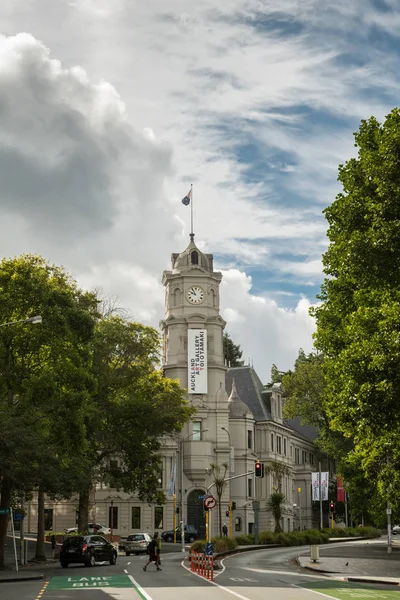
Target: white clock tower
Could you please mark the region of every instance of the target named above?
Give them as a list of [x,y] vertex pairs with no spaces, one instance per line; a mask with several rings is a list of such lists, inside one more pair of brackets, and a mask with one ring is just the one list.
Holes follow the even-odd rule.
[[[191,233],[189,246],[180,254],[171,254],[171,270],[164,271],[162,281],[165,288],[165,319],[161,323],[164,338],[163,365],[166,378],[179,379],[182,387],[188,389],[189,402],[198,409],[196,414],[183,432],[179,446],[178,483],[177,489],[184,522],[202,528],[203,513],[201,497],[213,481],[206,472],[210,465],[228,463],[230,450],[228,397],[225,388],[225,368],[223,352],[223,331],[226,323],[219,314],[219,288],[222,277],[221,273],[213,271],[213,254],[203,254],[194,243],[194,235]],[[229,499],[229,484],[223,494]],[[212,522],[217,523],[215,509]]]

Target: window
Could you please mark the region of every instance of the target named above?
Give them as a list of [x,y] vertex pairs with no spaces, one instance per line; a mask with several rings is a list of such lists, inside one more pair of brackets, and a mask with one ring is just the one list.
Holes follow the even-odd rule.
[[309,461],[311,465],[314,465],[314,456],[311,452],[309,455]]
[[242,518],[240,517],[236,517],[235,520],[235,531],[239,532],[242,531]]
[[195,422],[193,422],[193,428],[192,426],[193,432],[192,439],[195,441],[200,441],[201,439],[201,422],[199,421]]
[[163,472],[164,468],[162,463],[160,466],[159,477],[159,479],[158,484],[159,482],[159,487],[162,488],[163,486]]
[[118,507],[116,506],[111,507],[110,505],[109,510],[109,528],[113,529],[117,529],[118,527]]
[[271,450],[274,451],[274,434],[271,434]]
[[282,438],[279,436],[277,436],[277,450],[278,454],[281,454],[282,452],[281,444]]
[[290,445],[290,457],[292,457],[293,451],[293,447],[294,446]]
[[44,516],[45,530],[49,531],[53,529],[53,509],[51,508],[45,508],[44,511]]
[[252,449],[253,445],[253,432],[252,430],[248,430],[247,433],[247,445],[248,449]]
[[288,455],[287,454],[287,442],[286,438],[284,438],[283,443],[284,456]]
[[141,529],[141,507],[132,507],[131,524],[131,528],[134,529]]
[[196,251],[192,251],[191,254],[191,263],[194,265],[198,265],[198,252]]
[[300,452],[299,448],[295,448],[295,464],[300,464]]
[[164,527],[163,522],[163,507],[155,507],[154,512],[154,528],[157,529],[161,529]]
[[252,487],[253,481],[252,479],[248,479],[248,497],[250,497],[250,499],[253,495],[252,491],[253,485]]
[[304,465],[307,461],[307,452],[303,451],[302,452],[302,462]]

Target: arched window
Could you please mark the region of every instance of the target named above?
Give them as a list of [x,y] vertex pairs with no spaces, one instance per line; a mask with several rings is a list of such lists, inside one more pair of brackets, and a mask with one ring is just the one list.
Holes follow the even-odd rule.
[[198,265],[199,256],[197,251],[192,251],[191,254],[191,263],[194,265]]
[[242,518],[240,517],[236,517],[235,520],[235,531],[239,532],[242,531]]
[[174,291],[174,306],[179,306],[181,302],[181,293],[179,288],[177,286]]

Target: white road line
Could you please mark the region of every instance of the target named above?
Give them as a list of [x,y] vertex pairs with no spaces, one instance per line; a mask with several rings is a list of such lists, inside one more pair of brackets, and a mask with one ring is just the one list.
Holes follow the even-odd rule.
[[124,571],[125,573],[129,573],[128,572],[125,568]]
[[191,574],[201,578],[204,581],[208,582],[208,583],[217,587],[220,589],[225,591],[236,597],[241,599],[242,600],[250,600],[249,598],[239,594],[230,589],[220,585],[214,581],[212,581],[208,580],[199,574],[195,572],[191,571],[191,569],[184,564],[184,561],[182,561],[181,566],[191,573]]
[[300,589],[304,591],[310,592],[310,591],[314,593],[325,597],[330,599],[331,600],[336,597],[329,595],[325,594],[321,592],[307,588],[294,584],[288,584],[295,588]]
[[130,561],[126,564],[129,565],[131,564],[131,561]]
[[146,592],[134,578],[132,575],[128,575],[128,576],[134,585],[143,597],[144,597],[148,600],[153,600],[151,596]]

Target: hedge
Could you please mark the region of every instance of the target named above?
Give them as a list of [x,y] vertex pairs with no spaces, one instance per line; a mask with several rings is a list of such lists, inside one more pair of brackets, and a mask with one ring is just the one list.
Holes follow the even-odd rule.
[[[283,546],[294,546],[323,544],[328,543],[330,537],[360,537],[373,538],[380,537],[380,532],[376,529],[372,527],[357,527],[355,528],[333,529],[325,529],[319,530],[315,529],[299,531],[277,533],[269,531],[261,532],[259,536],[259,545],[275,544]],[[255,538],[253,534],[243,534],[231,540],[232,539],[224,537],[216,537],[212,539],[215,554],[235,549],[238,545],[255,545]],[[198,540],[191,545],[191,550],[197,552],[203,552],[204,546],[207,542],[204,540]]]

